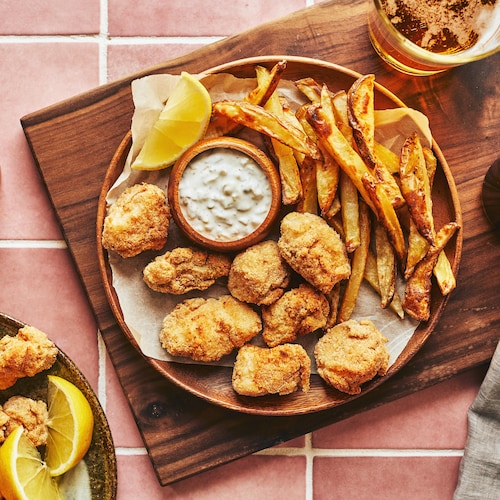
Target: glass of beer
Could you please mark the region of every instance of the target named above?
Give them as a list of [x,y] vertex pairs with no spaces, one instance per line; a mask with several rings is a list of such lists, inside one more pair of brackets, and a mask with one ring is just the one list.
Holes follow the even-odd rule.
[[391,66],[404,73],[423,76],[438,73],[454,67],[484,58],[500,50],[500,0],[370,0],[368,19],[369,35],[375,51]]

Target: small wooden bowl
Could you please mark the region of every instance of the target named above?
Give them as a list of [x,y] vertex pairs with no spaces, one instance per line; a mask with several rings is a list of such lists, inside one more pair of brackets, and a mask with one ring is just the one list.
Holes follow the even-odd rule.
[[[200,141],[189,149],[181,156],[172,169],[169,180],[168,191],[168,199],[174,220],[185,235],[196,244],[217,252],[232,252],[239,251],[259,242],[268,234],[280,211],[281,205],[281,183],[279,174],[274,164],[264,152],[252,143],[241,139],[230,137],[219,137]],[[250,233],[238,239],[232,240],[224,240],[212,239],[196,230],[189,222],[185,216],[182,209],[179,196],[179,183],[186,169],[195,157],[208,151],[217,149],[230,149],[238,151],[246,155],[255,161],[265,173],[270,185],[271,193],[271,202],[269,211],[261,224]]]

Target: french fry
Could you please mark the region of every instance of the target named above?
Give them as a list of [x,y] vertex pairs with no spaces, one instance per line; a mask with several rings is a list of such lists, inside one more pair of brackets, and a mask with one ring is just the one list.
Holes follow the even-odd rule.
[[[287,64],[286,60],[279,61],[270,71],[262,66],[256,66],[257,86],[245,96],[244,100],[255,105],[264,105],[277,87],[286,68]],[[233,121],[226,117],[220,115],[212,117],[205,135],[206,138],[218,137],[233,134],[239,129],[239,125]]]
[[299,172],[303,193],[302,197],[299,201],[296,208],[297,212],[306,212],[316,214],[318,213],[316,178],[316,171],[317,167],[316,165],[319,161],[306,156],[300,166]]
[[375,122],[374,117],[374,86],[375,76],[372,74],[368,74],[357,79],[347,91],[347,108],[349,123],[353,131],[353,136],[362,157],[371,168],[375,167],[377,162],[374,153]]
[[415,133],[407,138],[402,148],[400,160],[400,172],[401,190],[407,203],[410,214],[420,234],[425,237],[431,245],[433,242],[435,233],[432,209],[432,202],[430,186],[425,160],[420,140],[417,134]]
[[409,279],[414,270],[415,266],[425,257],[430,245],[428,241],[421,235],[411,217],[409,223],[408,246],[406,265],[404,272],[405,279]]
[[440,253],[459,227],[456,222],[450,222],[441,228],[436,235],[434,242],[430,247],[425,257],[418,264],[406,284],[403,307],[406,312],[415,319],[419,321],[427,321],[430,316],[430,308],[432,283],[431,278]]
[[400,160],[398,155],[379,142],[375,141],[374,146],[374,150],[375,156],[380,164],[382,164],[392,175],[399,174],[399,162]]
[[398,259],[401,264],[405,263],[406,253],[406,247],[403,232],[398,218],[393,206],[387,197],[382,185],[378,182],[371,179],[367,176],[363,176],[362,181],[366,191],[370,197],[375,208],[374,211],[378,220],[385,228]]
[[384,187],[385,192],[394,208],[400,208],[405,204],[405,200],[402,194],[398,184],[393,176],[388,169],[387,169],[381,164],[380,164],[377,159],[377,163],[373,171],[374,176],[381,182]]
[[454,275],[449,261],[443,249],[439,254],[436,264],[434,267],[433,272],[435,276],[442,295],[445,296],[447,295],[456,288],[456,279]]
[[326,215],[330,210],[337,193],[340,175],[340,168],[338,164],[324,149],[320,144],[319,147],[322,152],[323,160],[316,163],[316,171],[317,193],[319,207],[322,215]]
[[225,100],[214,103],[212,107],[212,114],[215,116],[224,116],[239,124],[243,125],[258,132],[266,135],[282,143],[315,159],[320,159],[320,153],[317,147],[307,136],[304,131],[292,126],[264,108],[260,106],[251,104],[244,101]]
[[[366,264],[364,278],[367,282],[376,292],[381,297],[381,292],[378,277],[376,258],[374,254],[370,251],[369,251]],[[402,306],[402,302],[399,294],[395,291],[393,298],[389,306],[402,320],[405,315]]]
[[308,78],[301,79],[294,82],[299,91],[303,93],[312,103],[320,103],[321,95],[321,90],[322,86],[318,83],[311,77],[306,77]]
[[437,159],[431,149],[423,145],[422,148],[424,158],[430,186],[432,188],[433,183],[435,174],[437,167]]
[[[271,137],[270,141],[272,149],[278,165],[282,188],[282,204],[287,205],[295,204],[303,199],[304,191],[295,152],[292,148]],[[281,120],[284,116],[284,111],[277,92],[273,92],[269,97],[265,105],[265,109]],[[257,74],[257,80],[270,78],[263,68]],[[302,158],[307,156],[301,155]]]
[[353,254],[351,265],[351,275],[348,281],[341,301],[340,308],[338,313],[337,322],[340,323],[348,320],[351,316],[355,306],[361,284],[364,278],[366,263],[370,245],[371,225],[371,221],[368,206],[364,203],[360,203],[359,212],[360,210],[360,226],[361,240],[360,244]]
[[332,103],[335,120],[337,126],[344,136],[353,147],[355,147],[355,143],[353,135],[353,131],[349,123],[348,112],[347,98],[347,94],[343,89],[333,94],[331,99]]
[[307,108],[306,118],[311,125],[323,146],[326,151],[333,157],[343,171],[347,174],[354,184],[367,204],[375,211],[375,208],[371,199],[363,184],[362,178],[367,175],[368,179],[373,179],[371,172],[359,155],[344,136],[335,123],[330,122],[320,106],[312,105]]
[[340,303],[341,290],[340,281],[334,285],[331,291],[326,297],[328,301],[330,308],[329,313],[325,327],[325,330],[336,325]]
[[390,304],[393,299],[395,291],[397,266],[393,248],[389,241],[385,229],[381,224],[377,223],[374,230],[375,236],[375,244],[376,258],[378,281],[380,289],[381,301],[381,307],[385,308]]
[[344,240],[347,252],[352,253],[359,247],[361,238],[360,231],[360,212],[358,191],[351,180],[345,172],[341,172],[339,185],[340,191],[341,210],[344,233]]

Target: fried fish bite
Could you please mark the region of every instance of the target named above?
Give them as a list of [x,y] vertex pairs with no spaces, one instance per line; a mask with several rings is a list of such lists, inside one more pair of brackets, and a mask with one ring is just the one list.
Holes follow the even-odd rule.
[[190,247],[179,247],[158,257],[146,266],[143,272],[143,278],[148,287],[158,292],[180,295],[193,290],[205,290],[215,283],[216,279],[228,275],[231,265],[231,259],[223,254],[213,253]]
[[164,318],[160,335],[161,344],[171,355],[188,357],[194,360],[207,362],[216,361],[248,342],[261,332],[262,325],[260,317],[251,307],[229,295],[225,295],[218,299],[212,298],[205,299],[200,297],[186,300],[176,306],[171,313]]
[[140,183],[127,188],[109,208],[103,224],[102,244],[105,249],[114,251],[124,258],[132,257],[148,250],[161,250],[166,243],[170,217],[170,212],[164,191],[154,184]]
[[234,258],[229,274],[228,289],[233,296],[242,301],[259,305],[270,305],[282,296],[290,280],[291,270],[285,261],[281,256],[276,241],[268,240],[252,246],[240,253]]
[[323,219],[315,214],[291,212],[282,219],[281,226],[281,233],[278,243],[280,253],[290,266],[307,281],[323,293],[328,294],[336,283],[349,277],[351,270],[345,246],[337,232]]
[[304,348],[297,344],[285,344],[270,348],[260,347],[248,344],[240,348],[233,368],[232,381],[233,388],[238,394],[246,396],[261,396],[271,394],[288,395],[300,389],[304,392],[309,391],[310,381],[310,368],[311,362]]
[[269,306],[262,308],[263,332],[263,338],[266,344],[271,347],[293,341],[299,336],[305,335],[325,326],[328,319],[330,307],[327,298],[320,292],[307,284],[301,284],[299,287],[285,292],[283,296],[274,303]]
[[45,445],[48,437],[48,412],[46,403],[40,400],[36,401],[30,398],[22,396],[13,396],[3,404],[3,411],[0,406],[0,444],[19,426],[23,427],[27,436],[35,446]]
[[361,393],[361,384],[373,379],[377,375],[386,375],[389,359],[389,352],[386,346],[387,339],[370,320],[348,320],[329,329],[316,345],[314,353],[319,375],[328,383],[340,391],[353,395]]
[[18,331],[17,336],[11,336],[7,335],[0,339],[0,390],[6,389],[14,385],[19,378],[27,377],[31,377],[51,367],[54,363],[56,359],[58,351],[56,346],[47,337],[43,332],[32,326],[25,326]]

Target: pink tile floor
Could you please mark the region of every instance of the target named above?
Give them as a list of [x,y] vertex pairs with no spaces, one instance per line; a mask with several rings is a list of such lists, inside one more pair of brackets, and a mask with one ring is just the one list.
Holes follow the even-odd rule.
[[108,417],[116,445],[120,500],[143,498],[208,499],[286,498],[290,500],[369,499],[445,500],[452,498],[467,431],[466,414],[484,376],[485,368],[480,367],[436,386],[273,448],[166,487],[159,485],[131,413],[97,330],[93,317],[22,132],[19,119],[23,115],[106,82],[190,51],[200,46],[312,4],[312,0],[232,0],[187,0],[145,0],[138,2],[131,0],[4,0],[0,5],[0,61],[0,93],[2,97],[0,167],[0,311],[42,328],[80,366],[99,396]]

